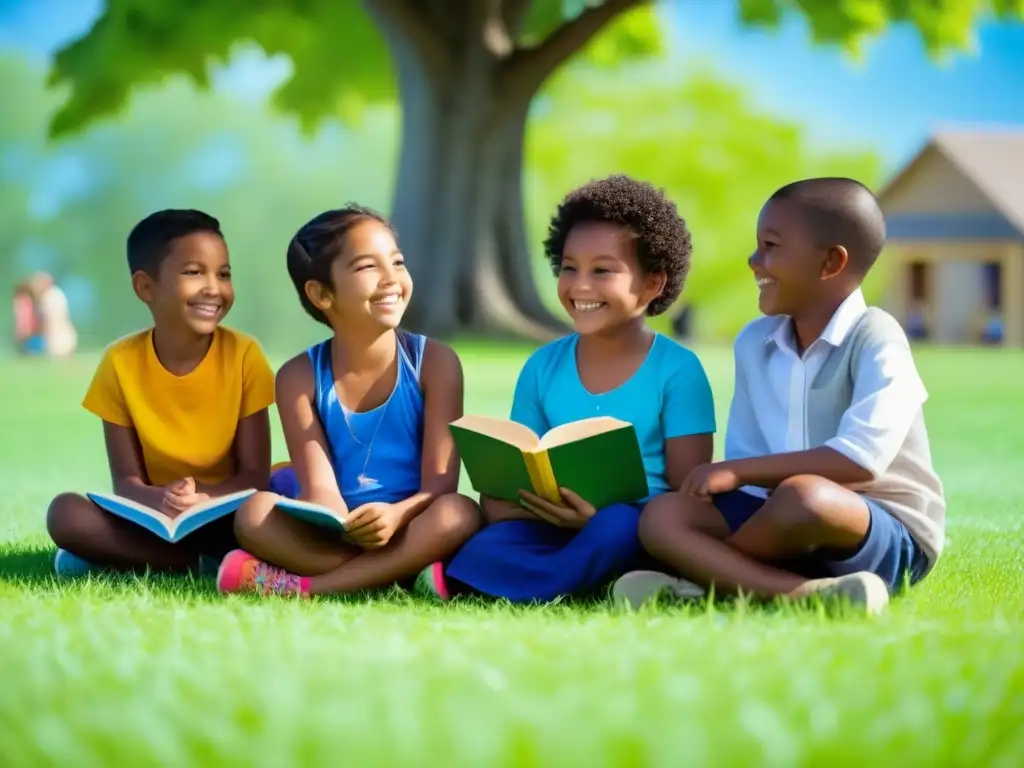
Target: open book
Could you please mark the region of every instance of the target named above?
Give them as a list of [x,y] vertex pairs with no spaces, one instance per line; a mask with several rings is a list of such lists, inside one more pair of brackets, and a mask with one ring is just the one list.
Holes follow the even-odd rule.
[[173,518],[160,510],[149,507],[127,498],[112,494],[98,493],[86,493],[88,498],[103,509],[144,528],[165,540],[174,543],[210,523],[234,512],[249,497],[255,493],[254,488],[211,499],[207,502],[197,505]]
[[638,439],[631,423],[608,417],[590,418],[559,426],[540,437],[527,427],[511,421],[476,415],[466,415],[449,425],[473,487],[480,494],[510,501],[519,501],[519,489],[530,491],[556,504],[562,504],[560,486],[571,490],[598,509],[620,502],[634,502],[648,497],[649,490]]
[[308,523],[333,530],[343,534],[347,528],[347,521],[333,509],[319,504],[282,497],[275,506],[282,511],[298,519]]

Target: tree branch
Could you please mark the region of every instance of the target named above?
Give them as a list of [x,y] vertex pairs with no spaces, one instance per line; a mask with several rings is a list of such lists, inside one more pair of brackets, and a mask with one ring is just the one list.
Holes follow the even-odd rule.
[[531,4],[532,0],[503,0],[501,7],[501,14],[505,28],[510,36],[514,39],[518,36]]
[[415,49],[432,77],[442,77],[450,64],[450,57],[438,31],[434,29],[421,4],[414,0],[363,0],[368,13],[372,16],[386,33],[397,33]]
[[562,63],[590,41],[598,32],[619,15],[647,0],[606,0],[601,5],[587,8],[572,20],[561,25],[537,45],[518,49],[507,58],[500,74],[502,90],[506,92],[515,91],[520,95],[532,96],[548,76]]

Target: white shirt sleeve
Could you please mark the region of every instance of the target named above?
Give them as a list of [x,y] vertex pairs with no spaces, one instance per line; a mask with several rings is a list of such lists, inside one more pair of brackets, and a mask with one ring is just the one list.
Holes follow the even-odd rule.
[[748,354],[744,349],[744,336],[740,335],[734,347],[734,391],[729,410],[725,442],[725,460],[731,460],[760,456],[770,453],[759,427],[750,393],[747,370],[744,361]]
[[837,436],[827,441],[825,445],[837,451],[878,477],[886,471],[896,456],[927,397],[927,393],[918,373],[908,343],[902,340],[886,339],[865,347],[862,351],[854,384],[852,402],[841,419]]

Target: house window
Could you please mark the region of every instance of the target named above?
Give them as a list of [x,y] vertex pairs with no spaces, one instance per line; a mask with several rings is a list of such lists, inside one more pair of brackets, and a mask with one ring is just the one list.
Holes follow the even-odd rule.
[[910,297],[914,302],[927,300],[928,266],[925,262],[912,262],[910,265]]
[[985,307],[991,311],[996,312],[1002,311],[1001,302],[1002,292],[1001,279],[1002,275],[1001,264],[997,263],[985,263],[983,267],[983,280],[985,295]]
[[929,338],[928,320],[927,316],[929,272],[927,262],[910,262],[909,267],[909,288],[910,298],[907,317],[907,328],[908,336],[914,340],[923,340]]
[[1002,316],[1002,273],[1001,264],[997,262],[983,264],[982,270],[985,316],[981,339],[982,343],[997,344],[1002,342],[1004,334],[1004,320]]

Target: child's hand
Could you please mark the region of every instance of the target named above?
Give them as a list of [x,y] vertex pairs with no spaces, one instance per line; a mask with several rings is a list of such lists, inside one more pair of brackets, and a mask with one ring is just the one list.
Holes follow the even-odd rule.
[[720,462],[700,465],[691,471],[682,484],[679,491],[680,495],[698,498],[704,501],[710,502],[713,496],[735,490],[740,486],[741,481],[737,473],[730,468],[728,462]]
[[520,494],[523,506],[538,517],[547,522],[560,527],[575,528],[582,528],[596,512],[595,508],[572,491],[561,487],[559,490],[565,505],[554,504],[529,492],[521,490]]
[[357,545],[367,550],[383,547],[388,543],[397,530],[400,521],[399,512],[394,504],[371,502],[355,508],[349,515],[347,521],[346,537]]
[[186,511],[196,505],[208,501],[209,497],[206,493],[197,493],[194,478],[188,477],[169,484],[164,488],[163,505],[166,511],[173,517]]

